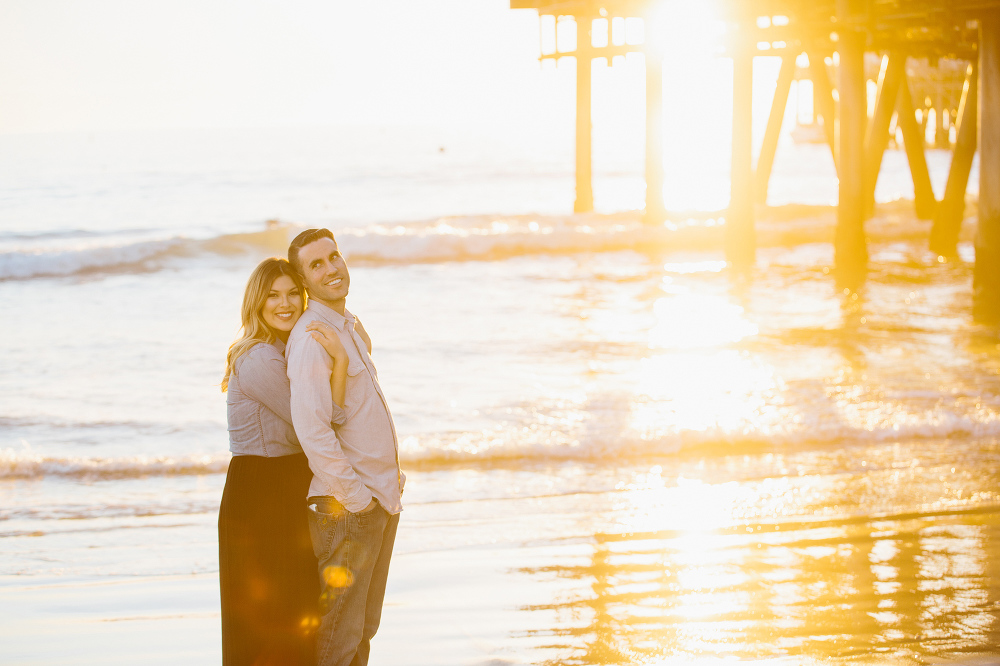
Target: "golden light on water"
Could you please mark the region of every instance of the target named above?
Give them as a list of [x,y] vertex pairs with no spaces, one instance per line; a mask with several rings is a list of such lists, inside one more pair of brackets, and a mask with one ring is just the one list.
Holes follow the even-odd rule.
[[637,381],[638,396],[632,411],[632,427],[646,439],[661,439],[675,433],[708,433],[723,441],[730,435],[769,431],[775,423],[774,397],[777,381],[772,371],[758,361],[734,349],[721,352],[664,354],[644,359],[639,366]]
[[988,540],[998,538],[993,518],[986,524],[964,524],[960,514],[931,517],[906,516],[857,519],[836,516],[788,519],[814,506],[832,507],[866,483],[863,474],[846,480],[820,474],[739,482],[714,482],[665,474],[662,465],[654,465],[622,487],[614,511],[619,517],[613,532],[596,534],[590,564],[567,569],[566,574],[590,583],[580,589],[580,597],[553,605],[591,617],[585,636],[589,637],[580,664],[650,664],[705,663],[750,659],[757,663],[825,663],[832,657],[852,657],[882,663],[907,663],[908,645],[940,650],[973,642],[988,643],[999,629],[990,611]]

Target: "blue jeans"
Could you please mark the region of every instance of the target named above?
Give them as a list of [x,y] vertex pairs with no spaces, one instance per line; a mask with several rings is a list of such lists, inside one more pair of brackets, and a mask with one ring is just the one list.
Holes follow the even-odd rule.
[[308,511],[310,532],[321,579],[320,611],[321,623],[317,636],[317,666],[365,666],[368,662],[371,640],[379,626],[390,560],[400,515],[389,515],[381,505],[362,513],[351,513],[332,497],[313,497]]

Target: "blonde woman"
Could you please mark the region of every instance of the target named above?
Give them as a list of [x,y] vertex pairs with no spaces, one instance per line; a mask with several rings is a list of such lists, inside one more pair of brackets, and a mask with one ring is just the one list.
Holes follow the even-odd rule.
[[[221,502],[219,521],[219,547],[223,656],[224,666],[260,664],[311,665],[315,663],[315,629],[320,625],[317,604],[320,585],[307,522],[306,498],[312,475],[291,423],[290,394],[283,351],[289,334],[304,309],[306,296],[301,280],[285,258],[269,258],[260,263],[248,279],[241,310],[242,336],[229,348],[222,390],[227,392],[228,424],[232,457]],[[316,323],[308,328],[331,356],[335,424],[342,422],[348,357],[336,334],[325,335],[324,324]]]

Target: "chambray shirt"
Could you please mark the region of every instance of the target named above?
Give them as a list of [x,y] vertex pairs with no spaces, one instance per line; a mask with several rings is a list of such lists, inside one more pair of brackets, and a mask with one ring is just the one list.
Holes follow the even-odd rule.
[[[286,352],[288,377],[290,381],[292,421],[299,441],[307,456],[314,475],[308,495],[334,497],[349,511],[356,513],[365,509],[373,497],[391,514],[402,512],[401,495],[405,477],[399,469],[397,439],[392,417],[377,379],[377,373],[364,341],[354,329],[355,318],[349,311],[342,315],[315,300],[311,300],[308,308],[291,331]],[[335,429],[330,426],[333,404],[330,383],[333,360],[305,328],[311,321],[321,320],[335,329],[349,358],[344,422]]]
[[[261,341],[237,359],[230,374],[227,392],[227,416],[230,439],[230,450],[234,455],[252,455],[266,457],[278,457],[303,453],[292,426],[289,383],[286,372],[286,362],[282,352],[286,346],[279,339],[270,344]],[[331,410],[331,421],[340,422],[344,419],[343,409],[334,404]]]

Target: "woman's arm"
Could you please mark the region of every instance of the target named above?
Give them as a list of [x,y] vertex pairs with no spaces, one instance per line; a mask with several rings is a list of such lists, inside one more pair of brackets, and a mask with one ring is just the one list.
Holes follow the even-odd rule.
[[371,340],[364,327],[359,319],[355,318],[355,330],[360,336],[365,343],[369,354],[373,353],[372,352],[372,344]]
[[334,330],[323,322],[313,321],[307,325],[306,330],[311,332],[312,337],[321,344],[334,361],[330,380],[333,399],[337,406],[343,408],[345,403],[347,370],[349,361],[342,343]]

